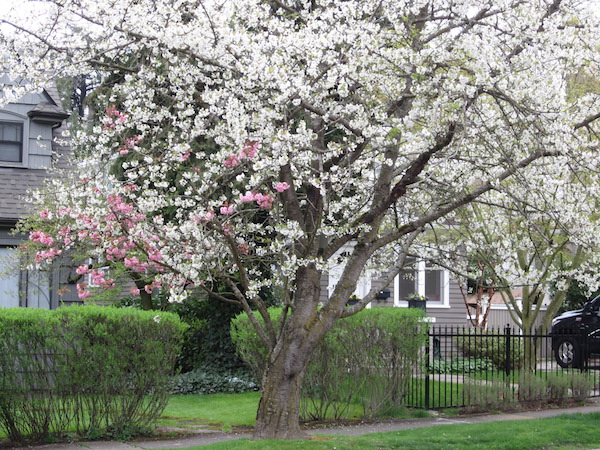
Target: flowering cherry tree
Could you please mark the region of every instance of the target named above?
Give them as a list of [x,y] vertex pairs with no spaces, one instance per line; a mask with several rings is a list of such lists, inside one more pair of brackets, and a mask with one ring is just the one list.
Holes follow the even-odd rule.
[[[16,14],[2,20],[1,62],[23,86],[3,90],[7,101],[56,77],[101,69],[112,84],[101,123],[71,139],[83,155],[73,184],[55,183],[62,204],[42,214],[60,225],[56,233],[31,234],[40,248],[38,261],[50,261],[76,244],[89,247],[96,258],[118,262],[149,281],[141,289],[168,289],[174,302],[184,297],[193,288],[211,290],[215,280],[225,280],[234,297],[220,297],[243,307],[269,352],[255,430],[255,438],[299,437],[298,413],[300,384],[312,349],[337,320],[359,312],[377,293],[371,291],[354,306],[345,306],[362,272],[368,267],[390,280],[402,265],[408,249],[424,229],[433,229],[487,192],[506,186],[524,187],[527,183],[507,183],[527,169],[541,177],[554,178],[553,166],[544,162],[560,156],[586,165],[595,158],[594,128],[600,112],[597,94],[568,99],[567,80],[582,70],[597,71],[598,19],[590,11],[593,1],[528,0],[521,2],[474,0],[221,1],[203,0],[48,0],[35,3],[40,12],[32,19]],[[271,323],[261,292],[265,287],[278,290],[285,313],[280,323]],[[321,279],[331,263],[344,268],[333,292],[322,292]],[[109,289],[115,281],[99,270],[91,274],[95,285]],[[91,295],[89,286],[79,285],[80,297]]]

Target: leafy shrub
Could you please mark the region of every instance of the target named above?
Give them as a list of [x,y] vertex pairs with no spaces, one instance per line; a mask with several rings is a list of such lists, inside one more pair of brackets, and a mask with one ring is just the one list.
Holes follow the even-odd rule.
[[232,370],[218,370],[210,366],[205,367],[174,376],[171,383],[170,394],[203,394],[226,393],[240,393],[257,390],[258,386],[253,377],[247,371],[242,369]]
[[[362,404],[364,416],[371,417],[384,414],[402,404],[408,383],[419,360],[421,348],[426,343],[427,327],[419,321],[423,316],[423,311],[415,309],[379,308],[363,311],[358,314],[338,321],[315,350],[312,355],[304,378],[301,407],[301,414],[304,418],[323,419],[331,412],[336,418],[343,417],[353,400]],[[239,354],[248,364],[257,379],[261,379],[266,362],[267,352],[245,315],[240,315],[233,320],[231,333]],[[281,314],[281,309],[274,309],[269,312],[274,320]]]
[[[206,293],[195,292],[181,302],[169,302],[168,297],[165,293],[153,296],[153,308],[176,313],[187,326],[183,336],[183,340],[180,353],[177,357],[176,368],[183,373],[200,369],[209,365],[220,371],[237,370],[246,368],[243,362],[236,354],[236,350],[230,336],[230,320],[242,311],[242,307],[211,298]],[[122,298],[117,305],[123,307],[132,307],[141,308],[139,296]]]
[[91,306],[62,308],[55,311],[28,309],[0,309],[0,428],[14,441],[46,439],[51,433],[62,434],[71,424],[82,435],[146,429],[165,407],[169,382],[180,343],[183,327],[175,314]]
[[570,378],[561,373],[549,373],[546,380],[547,386],[547,396],[548,400],[552,402],[561,403],[565,401],[568,396],[570,383]]
[[571,392],[572,396],[575,401],[582,401],[588,398],[591,392],[595,385],[593,377],[588,374],[584,373],[571,373],[570,380],[570,384]]
[[490,371],[494,369],[495,367],[494,363],[490,360],[486,358],[455,358],[450,361],[442,360],[434,360],[430,368],[431,373],[446,374],[461,374]]
[[492,383],[472,380],[472,381],[464,384],[463,388],[463,392],[465,403],[468,408],[481,407],[488,409],[507,409],[514,408],[517,402],[514,398],[512,388],[503,383]]
[[[231,322],[230,335],[235,346],[237,355],[244,361],[256,380],[262,380],[262,376],[266,365],[268,353],[267,350],[261,341],[245,313],[241,313],[234,318]],[[269,314],[273,323],[278,323],[277,319],[281,316],[282,308],[269,308]]]
[[[482,330],[472,330],[470,335],[457,337],[455,341],[456,346],[461,352],[463,356],[467,358],[488,359],[500,370],[505,370],[507,363],[507,338],[498,332]],[[523,367],[524,363],[524,350],[523,339],[519,337],[511,337],[509,342],[510,346],[510,355],[508,363],[511,369],[519,369]]]
[[519,388],[518,392],[520,401],[525,402],[544,402],[548,399],[547,384],[546,380],[536,377],[534,373],[522,372],[520,375],[518,380]]

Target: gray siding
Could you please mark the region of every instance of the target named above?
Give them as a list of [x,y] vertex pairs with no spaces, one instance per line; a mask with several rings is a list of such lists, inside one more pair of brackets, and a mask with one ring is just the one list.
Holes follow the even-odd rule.
[[[437,326],[467,326],[467,313],[463,298],[460,291],[458,281],[450,279],[448,288],[449,290],[449,306],[434,306],[430,305],[426,310],[426,315],[432,318],[432,322]],[[380,290],[388,289],[390,293],[390,297],[384,300],[374,300],[371,305],[371,308],[394,307],[394,282],[387,287],[384,286],[381,280],[376,279],[372,281],[372,286]],[[324,274],[321,280],[321,301],[326,303],[328,296],[328,275]]]
[[435,326],[464,326],[468,324],[466,318],[467,316],[466,307],[460,291],[458,281],[450,279],[449,286],[449,307],[428,307],[426,312],[428,317],[435,317]]
[[[510,315],[510,313],[505,305],[492,305],[492,309],[490,312],[488,319],[488,328],[503,328],[507,326],[507,325],[514,329],[518,329],[515,322]],[[539,315],[534,325],[534,330],[540,327],[542,321],[546,313],[546,308],[542,307]]]

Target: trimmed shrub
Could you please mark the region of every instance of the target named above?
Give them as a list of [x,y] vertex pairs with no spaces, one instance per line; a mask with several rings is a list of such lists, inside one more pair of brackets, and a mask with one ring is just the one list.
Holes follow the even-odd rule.
[[52,435],[60,435],[73,426],[79,435],[96,437],[109,433],[114,436],[148,428],[166,405],[170,378],[179,349],[183,327],[177,316],[169,313],[91,306],[73,306],[52,311],[31,309],[0,309],[0,427],[13,441],[40,440]]
[[525,402],[546,402],[548,394],[546,380],[537,377],[534,373],[522,372],[519,377],[518,384],[519,382],[519,388],[518,392],[520,401]]
[[494,383],[472,380],[464,384],[463,389],[463,394],[467,408],[472,409],[480,408],[487,409],[508,409],[515,408],[517,404],[513,394],[512,388],[503,383]]
[[[306,419],[325,419],[329,414],[336,418],[344,417],[353,401],[361,404],[364,416],[371,417],[382,415],[402,405],[408,384],[427,338],[427,326],[421,322],[423,311],[415,309],[379,308],[362,311],[358,314],[338,321],[312,354],[304,379],[301,407],[301,416]],[[245,315],[239,315],[232,322],[232,338],[237,347],[239,355],[245,360],[257,378],[261,379],[268,354]],[[274,309],[269,312],[275,320],[281,313],[281,309]]]
[[549,401],[557,403],[563,403],[567,399],[569,391],[569,387],[571,382],[570,377],[566,376],[562,373],[549,373],[546,380],[547,386],[547,397]]
[[574,400],[579,402],[583,401],[589,397],[591,392],[595,385],[593,376],[592,378],[589,373],[573,372],[570,377],[570,383],[571,393]]

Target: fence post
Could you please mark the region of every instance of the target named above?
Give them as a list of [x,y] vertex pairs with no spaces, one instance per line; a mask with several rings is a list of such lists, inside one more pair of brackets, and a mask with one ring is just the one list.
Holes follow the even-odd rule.
[[505,328],[505,344],[506,352],[505,359],[505,370],[507,377],[510,375],[511,369],[511,329],[509,324],[507,324]]
[[433,329],[430,329],[429,335],[427,340],[427,344],[425,348],[425,360],[426,364],[425,371],[425,409],[430,410],[430,369],[431,371],[430,364],[430,340],[434,333],[432,334]]

